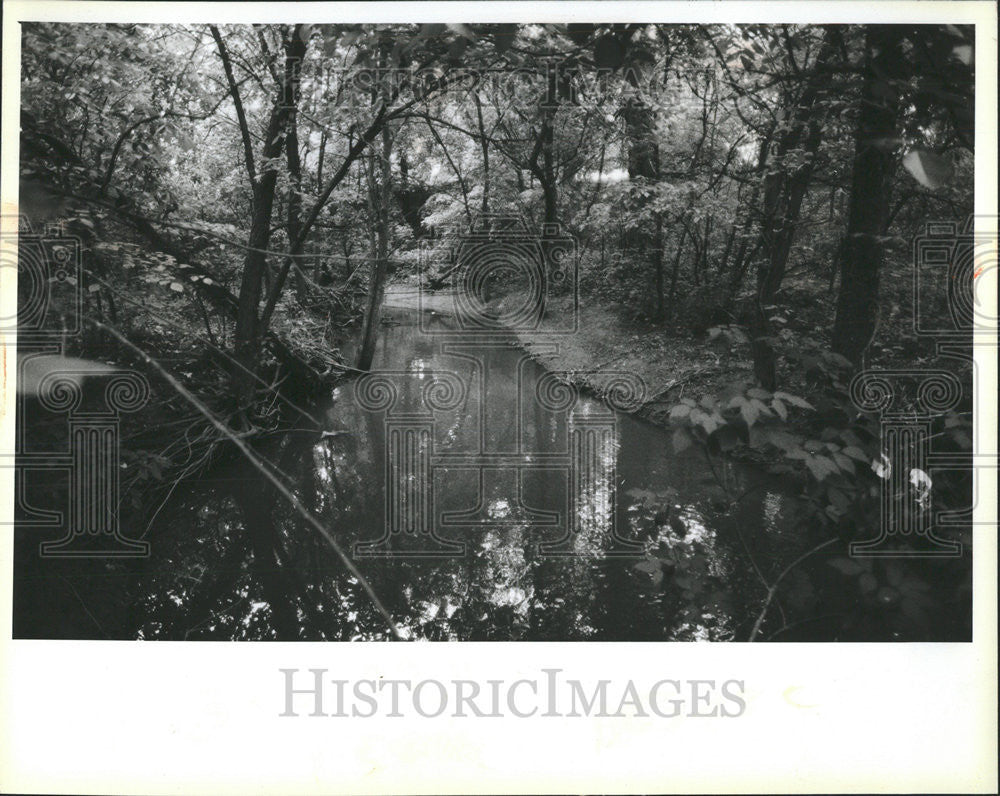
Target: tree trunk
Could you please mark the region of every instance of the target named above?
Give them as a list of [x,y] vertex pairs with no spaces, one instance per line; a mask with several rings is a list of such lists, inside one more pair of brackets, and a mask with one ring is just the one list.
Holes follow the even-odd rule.
[[656,295],[657,299],[656,316],[657,322],[662,322],[665,318],[664,271],[663,248],[663,227],[662,216],[657,212],[655,220],[655,251],[656,273]]
[[669,307],[669,311],[671,318],[674,314],[674,302],[678,278],[685,240],[687,235],[687,227],[685,223],[682,227],[672,267],[671,283],[667,302]]
[[388,266],[389,226],[389,213],[391,197],[390,175],[391,134],[387,126],[382,129],[382,148],[380,162],[379,194],[377,200],[378,219],[376,249],[376,260],[371,276],[362,342],[357,365],[358,370],[369,371],[374,357],[377,334]]
[[536,173],[543,191],[544,213],[544,223],[549,224],[558,224],[558,192],[554,164],[554,131],[552,121],[553,112],[546,110],[543,114],[543,119],[541,133],[541,143],[542,163],[541,167]]
[[840,283],[831,349],[860,367],[877,327],[879,278],[884,256],[882,237],[885,231],[896,154],[882,143],[896,136],[897,114],[896,101],[887,98],[894,89],[888,88],[886,78],[897,79],[902,75],[904,62],[901,50],[901,36],[895,25],[877,25],[868,29],[866,37],[866,68],[856,136],[847,232],[840,254]]
[[[628,100],[624,109],[625,133],[628,144],[627,151],[627,163],[630,180],[643,180],[653,186],[659,178],[659,150],[656,138],[655,111],[650,104],[633,97]],[[638,226],[627,234],[627,246],[635,251],[648,270],[652,270],[655,276],[657,304],[656,309],[656,321],[663,321],[665,309],[662,294],[662,240],[662,220],[657,216],[654,221],[652,230]],[[633,69],[626,72],[627,78],[635,87],[637,78]],[[637,210],[641,216],[643,209],[641,205]]]
[[290,40],[286,42],[286,67],[283,83],[271,111],[260,161],[263,168],[253,185],[252,219],[247,252],[240,286],[235,333],[235,359],[239,366],[235,375],[238,398],[245,407],[251,402],[261,334],[258,322],[258,309],[261,298],[263,278],[267,265],[267,251],[270,241],[272,216],[277,178],[275,163],[285,143],[287,122],[297,90],[301,62],[305,52],[305,43],[301,34],[300,26],[296,26]]
[[[297,116],[294,106],[290,112],[287,122],[286,157],[289,173],[289,181],[286,213],[288,237],[292,248],[299,238],[301,229],[302,188],[301,160],[298,149]],[[293,269],[297,297],[301,303],[306,300],[307,294],[307,285],[300,256],[302,245],[296,250],[290,249],[290,255],[293,259]]]
[[726,245],[722,257],[719,262],[717,269],[717,277],[721,277],[726,273],[730,256],[732,252],[738,226],[735,220],[730,226],[730,230],[726,240]]
[[787,177],[783,190],[770,183],[765,189],[765,222],[762,234],[762,244],[767,258],[757,270],[757,294],[751,309],[750,335],[755,375],[760,385],[765,389],[773,391],[777,388],[776,359],[769,340],[772,333],[767,308],[774,300],[784,276],[802,203],[812,174],[821,136],[821,126],[815,121],[809,121],[809,130],[804,147],[806,159],[803,165]]
[[481,211],[484,217],[489,214],[490,182],[490,172],[489,147],[486,135],[481,101],[478,92],[473,92],[473,97],[476,107],[479,132],[482,153],[484,178],[483,179],[483,190],[481,207]]
[[749,247],[753,226],[756,204],[760,193],[760,189],[768,159],[773,132],[773,128],[761,142],[759,155],[754,174],[758,177],[753,182],[753,187],[750,198],[747,204],[748,209],[741,228],[740,241],[734,261],[728,294],[725,307],[732,308],[742,288],[744,279],[750,263],[755,256],[760,244],[759,237],[756,241],[752,251]]
[[[778,138],[778,161],[782,168],[770,170],[764,180],[764,209],[761,233],[761,242],[765,258],[757,271],[757,293],[751,309],[750,333],[755,375],[759,384],[765,389],[774,391],[777,387],[776,358],[769,339],[772,334],[767,308],[774,300],[784,276],[803,200],[813,173],[822,135],[822,125],[815,112],[816,102],[829,79],[830,72],[826,67],[833,53],[832,43],[827,35],[813,68],[814,73],[796,102],[789,102],[790,128]],[[801,150],[802,158],[795,170],[785,171],[783,159],[794,150]]]

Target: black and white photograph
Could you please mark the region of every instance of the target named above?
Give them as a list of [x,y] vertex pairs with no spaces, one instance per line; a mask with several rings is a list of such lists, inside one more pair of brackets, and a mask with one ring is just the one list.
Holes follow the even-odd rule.
[[[486,4],[452,4],[451,15],[338,16],[336,4],[272,4],[267,22],[233,4],[206,18],[174,3],[160,21],[134,21],[101,3],[109,17],[60,21],[59,13],[4,21],[20,45],[14,67],[5,52],[4,145],[3,264],[4,488],[11,642],[379,642],[385,656],[418,642],[575,642],[570,657],[640,641],[627,655],[659,654],[653,641],[826,646],[972,644],[977,571],[996,579],[995,510],[996,453],[981,447],[983,417],[995,425],[996,393],[982,390],[983,364],[996,358],[997,197],[981,195],[982,157],[996,157],[977,121],[977,75],[996,71],[994,3],[975,3],[994,43],[984,60],[980,23],[905,13],[900,2],[858,21],[800,13],[808,3],[778,4],[775,21],[743,21],[736,9],[675,22],[635,19],[626,2],[589,21],[517,4],[504,22],[481,22]],[[358,714],[360,689],[325,687],[296,654],[269,685],[276,716]],[[753,689],[734,675],[679,687],[673,715],[741,716]],[[662,714],[673,693],[611,683],[608,711]],[[440,696],[490,712],[487,687]],[[539,696],[493,691],[516,717]],[[439,700],[412,692],[407,703],[421,715]],[[584,690],[568,681],[570,711]]]

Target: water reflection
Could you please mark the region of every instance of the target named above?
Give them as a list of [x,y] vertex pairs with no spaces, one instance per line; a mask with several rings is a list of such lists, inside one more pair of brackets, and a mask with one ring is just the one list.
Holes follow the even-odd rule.
[[[423,478],[433,481],[427,504],[405,503],[406,517],[386,510],[390,489],[392,412],[364,409],[350,384],[334,389],[324,415],[325,433],[291,432],[270,439],[262,452],[284,474],[305,506],[324,522],[346,550],[385,541],[387,524],[398,524],[385,549],[392,553],[428,543],[415,518],[431,512],[441,544],[464,552],[425,557],[364,557],[356,562],[408,638],[435,640],[584,639],[613,640],[722,640],[744,636],[761,601],[761,587],[747,567],[739,530],[762,563],[788,548],[789,524],[779,495],[759,489],[740,501],[738,512],[722,518],[710,508],[722,496],[708,466],[692,452],[674,455],[667,433],[583,396],[568,410],[534,400],[545,372],[515,347],[451,345],[444,352],[432,338],[415,334],[413,314],[400,311],[383,331],[374,369],[409,374],[398,381],[397,419],[423,418],[425,435],[405,441],[410,458],[422,457],[430,470],[406,472],[400,480],[414,502]],[[179,488],[152,528],[156,554],[145,571],[134,575],[139,600],[119,609],[124,618],[96,617],[124,638],[223,639],[386,639],[390,634],[368,599],[325,542],[295,511],[237,459],[205,479]],[[471,385],[458,402],[429,416],[421,406],[427,385],[446,370]],[[736,484],[744,489],[760,477],[738,471]],[[567,456],[585,466],[567,469]]]

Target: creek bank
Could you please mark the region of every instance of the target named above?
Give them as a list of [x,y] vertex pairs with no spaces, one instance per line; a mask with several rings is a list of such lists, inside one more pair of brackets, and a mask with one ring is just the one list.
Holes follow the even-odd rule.
[[[575,310],[571,296],[551,298],[546,305],[546,317],[564,319],[575,311],[577,315],[577,330],[571,334],[551,335],[544,322],[536,329],[508,329],[523,350],[547,370],[565,373],[573,385],[603,400],[611,372],[625,372],[639,376],[645,384],[646,400],[633,414],[663,427],[668,425],[667,417],[670,407],[686,397],[695,399],[718,392],[726,385],[738,380],[752,380],[752,366],[747,358],[731,351],[719,351],[711,346],[708,339],[674,333],[661,327],[630,322],[614,311],[581,297]],[[385,306],[433,311],[443,315],[453,315],[452,304],[446,290],[420,296],[416,283],[406,282],[389,286]],[[520,301],[518,294],[509,293],[495,298],[486,306],[499,316]],[[552,342],[558,343],[558,351],[551,351]]]

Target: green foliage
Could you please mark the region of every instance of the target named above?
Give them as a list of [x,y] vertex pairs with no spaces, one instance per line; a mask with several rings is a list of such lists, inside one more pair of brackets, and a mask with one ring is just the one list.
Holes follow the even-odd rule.
[[[719,464],[712,471],[726,473],[721,463],[728,458],[752,461],[784,480],[796,492],[799,518],[804,533],[839,536],[841,543],[870,540],[881,526],[881,480],[887,478],[891,464],[880,450],[880,428],[877,416],[861,414],[852,406],[844,384],[851,366],[835,355],[806,348],[797,359],[810,380],[809,399],[784,391],[771,392],[737,382],[717,395],[705,395],[698,401],[685,398],[671,407],[668,417],[673,430],[672,444],[678,454],[694,446]],[[902,637],[924,638],[932,618],[932,573],[921,561],[892,560],[884,564],[873,559],[837,557],[828,563],[844,576],[857,597],[844,616],[852,622],[879,616]],[[913,469],[903,490],[917,494],[922,510],[937,512],[968,505],[971,486],[966,472],[933,480],[927,473]],[[935,420],[935,446],[940,450],[972,452],[971,423],[968,413],[951,411]],[[945,598],[960,603],[968,587],[968,566],[953,568]],[[972,542],[968,529],[959,532],[957,538],[967,546]],[[808,574],[798,588],[812,590]],[[720,487],[729,490],[727,480],[720,478]]]

